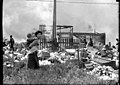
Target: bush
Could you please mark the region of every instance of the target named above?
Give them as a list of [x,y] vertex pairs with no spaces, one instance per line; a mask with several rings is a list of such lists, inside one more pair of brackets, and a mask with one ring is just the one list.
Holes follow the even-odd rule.
[[3,75],[6,76],[11,76],[12,72],[12,68],[8,68],[5,66],[3,66]]
[[[4,77],[3,82],[7,84],[9,83],[14,84],[114,84],[117,82],[113,81],[105,81],[97,79],[98,78],[92,75],[88,75],[83,69],[79,69],[76,63],[76,61],[71,61],[73,62],[68,61],[64,64],[57,64],[49,66],[49,65],[44,66],[40,66],[40,68],[35,70],[30,69],[26,70],[25,65],[23,68],[22,66],[25,64],[23,62],[17,63],[15,67],[11,69],[9,67],[9,69],[4,66],[3,69],[3,73]],[[9,78],[5,78],[8,76],[9,76]],[[16,69],[19,68],[19,70]],[[22,68],[20,68],[21,66]]]

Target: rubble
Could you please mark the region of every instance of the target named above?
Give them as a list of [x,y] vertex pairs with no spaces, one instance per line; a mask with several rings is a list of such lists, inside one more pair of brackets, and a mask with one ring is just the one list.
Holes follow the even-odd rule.
[[108,66],[99,66],[95,67],[92,71],[86,73],[97,76],[99,79],[108,80],[114,80],[118,79],[118,74],[116,73],[114,73],[114,69],[112,67]]
[[[91,55],[90,63],[86,64],[85,65],[86,69],[88,72],[86,73],[97,76],[99,79],[108,80],[114,80],[118,81],[118,72],[117,73],[114,71],[118,71],[119,68],[119,59],[118,61],[119,52],[115,50],[104,49],[106,48],[104,47],[100,50],[94,50],[94,53],[93,50],[88,50],[92,52],[88,54],[92,54]],[[113,64],[113,66],[108,63],[109,64],[101,64],[97,62],[96,62],[92,60],[96,58],[97,59],[98,59],[99,62],[101,60],[99,59],[112,60],[110,61],[115,62],[115,67]],[[106,51],[106,52],[105,56],[103,56],[102,51]],[[110,54],[113,56],[108,55]],[[115,68],[116,67],[118,68]]]
[[[85,65],[85,69],[89,72],[86,72],[89,74],[98,76],[99,79],[108,80],[116,80],[114,79],[118,78],[118,74],[113,72],[115,71],[115,69],[109,65],[105,66],[102,65],[92,60],[96,58],[99,60],[101,58],[105,58],[109,60],[115,61],[116,67],[117,65],[117,71],[119,68],[119,52],[113,49],[114,50],[107,50],[104,45],[104,47],[99,50],[92,48],[85,48],[79,49],[79,56]],[[64,63],[68,60],[78,59],[78,53],[76,49],[64,49],[63,51],[57,52],[50,52],[48,48],[44,48],[46,49],[38,50],[37,49],[38,54],[37,55],[39,59],[39,66],[52,65],[56,64],[54,63],[60,63],[58,64]],[[16,49],[16,51],[12,53],[9,48],[9,46],[5,46],[4,48],[3,46],[4,55],[3,53],[3,58],[5,61],[3,63],[4,66],[10,67],[14,67],[14,66],[13,62],[18,63],[22,61],[25,62],[23,61],[27,62],[28,56],[32,51],[30,50],[29,52],[27,49],[23,48],[19,51],[18,50],[20,49]],[[102,53],[105,52],[105,54]],[[112,55],[109,55],[110,54]]]
[[3,65],[9,67],[13,67],[13,64],[11,62],[7,61],[8,62],[4,62]]
[[65,48],[66,52],[73,54],[75,54],[76,50],[74,49],[66,49]]
[[52,63],[50,61],[46,60],[40,61],[39,59],[39,63],[40,67],[42,65],[52,65]]

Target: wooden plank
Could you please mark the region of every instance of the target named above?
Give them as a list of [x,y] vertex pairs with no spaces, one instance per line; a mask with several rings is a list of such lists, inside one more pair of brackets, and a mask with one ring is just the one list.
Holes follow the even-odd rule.
[[66,39],[66,48],[68,48],[68,39]]
[[43,40],[42,44],[43,42],[43,48],[45,48],[45,43],[44,39],[41,40]]
[[66,47],[66,37],[65,40],[65,44],[64,42],[65,45],[65,49]]
[[102,58],[93,58],[92,60],[100,64],[102,64],[107,63],[112,61],[110,60],[104,59]]

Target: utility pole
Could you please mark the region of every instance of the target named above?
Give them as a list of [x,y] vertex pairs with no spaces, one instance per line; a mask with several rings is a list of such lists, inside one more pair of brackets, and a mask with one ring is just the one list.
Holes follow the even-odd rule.
[[54,52],[57,48],[57,44],[56,33],[56,0],[54,0],[53,15],[53,30],[52,43],[52,49]]
[[93,42],[95,45],[95,37],[96,29],[96,25],[94,23],[93,32]]
[[53,13],[53,38],[56,38],[56,0],[54,0],[54,4]]

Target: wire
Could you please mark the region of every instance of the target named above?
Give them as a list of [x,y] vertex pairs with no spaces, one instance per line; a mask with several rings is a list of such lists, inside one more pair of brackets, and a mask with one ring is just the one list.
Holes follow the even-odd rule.
[[106,4],[115,5],[119,5],[116,3],[101,3],[89,2],[74,2],[62,1],[58,1],[56,2],[65,3],[71,3],[84,4]]
[[[89,2],[82,2],[84,1],[75,2],[71,1],[73,2],[67,1],[57,1],[55,2],[62,3],[71,3],[75,4],[73,3],[82,4],[101,4],[114,5],[118,5],[120,3],[101,3]],[[48,2],[54,2],[52,1],[40,0],[26,0],[29,1],[35,1]]]

